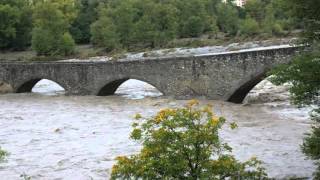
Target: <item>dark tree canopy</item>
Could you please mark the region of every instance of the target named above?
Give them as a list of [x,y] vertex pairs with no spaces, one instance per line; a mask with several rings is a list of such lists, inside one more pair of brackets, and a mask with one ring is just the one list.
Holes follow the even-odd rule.
[[0,17],[1,21],[0,26],[0,49],[5,49],[22,50],[29,46],[31,38],[32,20],[32,15],[31,6],[28,1],[22,0],[2,0],[0,3]]
[[[251,36],[263,37],[284,36],[294,28],[290,12],[294,10],[283,0],[248,0],[247,5],[242,8],[238,7],[231,1],[224,3],[220,0],[105,0],[40,0],[36,1],[30,0],[2,0],[0,4],[0,17],[2,21],[0,28],[0,49],[9,49],[20,50],[29,47],[31,43],[33,48],[41,55],[64,55],[71,54],[73,43],[84,44],[90,43],[95,46],[110,51],[121,49],[133,50],[151,48],[159,48],[169,46],[177,39],[207,38],[242,37],[247,38]],[[53,13],[49,18],[49,15],[39,16],[40,8],[47,9]],[[57,32],[56,28],[61,20],[66,22]],[[41,42],[49,35],[47,42]],[[48,26],[39,25],[40,20],[44,24]],[[53,17],[58,23],[51,22]],[[311,23],[303,25],[311,27]],[[63,14],[57,19],[58,14]],[[42,8],[38,4],[43,4]]]

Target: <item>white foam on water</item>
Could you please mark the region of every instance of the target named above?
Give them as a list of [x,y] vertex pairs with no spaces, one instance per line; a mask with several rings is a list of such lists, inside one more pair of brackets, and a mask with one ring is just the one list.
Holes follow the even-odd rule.
[[32,92],[47,95],[55,95],[64,94],[65,91],[64,88],[60,86],[60,85],[53,81],[46,79],[42,79],[33,87]]
[[[35,93],[27,94],[9,94],[0,96],[0,145],[10,153],[6,162],[0,163],[0,177],[7,179],[20,179],[20,175],[24,173],[34,179],[107,179],[116,156],[133,154],[139,151],[140,145],[130,140],[129,135],[134,114],[141,113],[146,116],[151,116],[164,107],[174,107],[183,106],[186,101],[169,100],[163,97],[153,98],[146,98],[146,93],[152,96],[161,94],[151,86],[136,80],[130,80],[118,89],[118,95],[108,97],[50,96]],[[312,161],[306,159],[300,148],[304,134],[309,130],[311,125],[308,119],[308,109],[299,109],[293,106],[282,106],[280,102],[274,101],[272,106],[266,102],[251,104],[245,106],[216,101],[202,101],[202,103],[212,103],[217,114],[225,116],[228,120],[238,122],[239,129],[232,131],[226,126],[221,132],[222,139],[231,145],[237,158],[244,161],[254,156],[263,161],[266,168],[271,177],[282,178],[295,176],[302,177],[311,177],[312,173],[315,168]],[[57,90],[51,82],[43,81],[38,92]],[[269,91],[268,82],[266,87],[263,91]]]

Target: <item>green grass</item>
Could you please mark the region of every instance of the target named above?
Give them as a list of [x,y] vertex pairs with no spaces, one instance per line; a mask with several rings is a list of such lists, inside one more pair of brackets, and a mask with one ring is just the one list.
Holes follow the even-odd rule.
[[9,51],[1,52],[0,55],[0,61],[25,61],[33,58],[36,57],[36,53],[34,51],[30,50],[25,50],[27,51]]

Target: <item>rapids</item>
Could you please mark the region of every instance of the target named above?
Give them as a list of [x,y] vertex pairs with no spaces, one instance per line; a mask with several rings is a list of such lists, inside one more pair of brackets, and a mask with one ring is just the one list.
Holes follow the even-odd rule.
[[[11,154],[0,165],[0,179],[11,180],[27,177],[34,179],[73,179],[77,180],[96,179],[108,179],[115,156],[128,155],[139,151],[140,145],[128,139],[134,114],[139,113],[145,116],[151,116],[162,108],[183,106],[187,101],[173,99],[161,96],[160,92],[148,84],[135,80],[129,80],[119,88],[116,95],[106,97],[84,96],[65,96],[60,86],[48,80],[42,80],[33,88],[33,93],[25,94],[8,94],[0,95],[0,146]],[[286,179],[290,177],[310,177],[315,168],[312,161],[308,160],[301,152],[300,146],[304,134],[310,129],[311,123],[308,117],[309,108],[299,109],[289,104],[288,95],[285,87],[276,87],[265,81],[251,91],[244,104],[235,104],[218,101],[201,100],[202,104],[210,103],[214,105],[215,112],[227,118],[227,122],[236,122],[240,128],[231,131],[227,125],[221,132],[222,139],[233,147],[233,153],[241,160],[246,160],[253,156],[263,161],[269,175],[278,179]]]

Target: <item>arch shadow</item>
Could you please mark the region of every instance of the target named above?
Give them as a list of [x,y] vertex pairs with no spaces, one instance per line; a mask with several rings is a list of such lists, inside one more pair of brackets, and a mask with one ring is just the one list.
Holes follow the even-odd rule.
[[54,80],[52,80],[49,78],[33,78],[35,79],[31,79],[24,82],[19,86],[18,87],[16,91],[16,93],[28,93],[32,92],[32,90],[36,85],[39,81],[44,80],[48,80],[53,82],[57,84],[61,87],[66,91],[67,91],[65,87],[65,86],[58,82]]
[[108,83],[98,90],[97,96],[107,96],[114,95],[120,86],[124,83],[129,80],[136,80],[147,83],[155,88],[164,95],[164,94],[161,89],[160,89],[156,86],[149,82],[140,78],[131,78],[127,77],[125,78],[114,80]]
[[116,80],[109,83],[102,87],[99,91],[97,95],[98,96],[107,96],[115,94],[116,90],[118,89],[121,84],[130,79],[128,78],[124,78],[122,79]]
[[233,92],[233,93],[228,100],[228,102],[236,103],[237,104],[241,104],[244,100],[245,98],[252,89],[258,84],[266,78],[266,73],[262,73],[257,76],[246,82]]
[[27,81],[17,88],[16,93],[24,93],[31,92],[33,87],[42,79],[38,78],[36,79],[32,79]]

